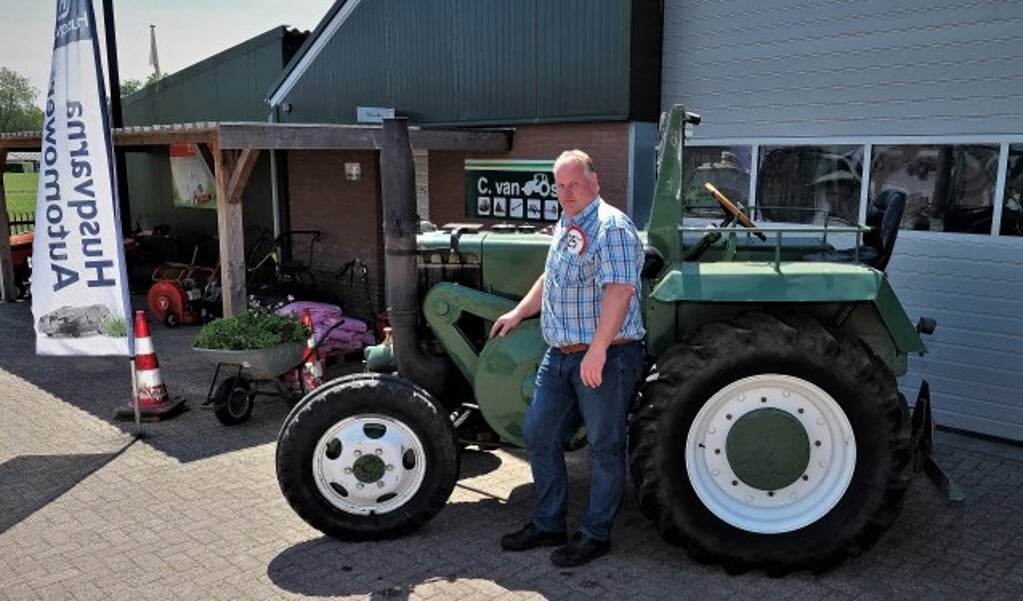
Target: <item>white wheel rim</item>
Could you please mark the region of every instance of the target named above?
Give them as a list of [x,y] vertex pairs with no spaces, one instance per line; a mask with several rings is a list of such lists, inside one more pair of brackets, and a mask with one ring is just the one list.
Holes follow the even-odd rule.
[[391,417],[375,414],[367,414],[342,420],[326,431],[314,447],[312,467],[317,489],[330,503],[344,512],[360,515],[383,514],[404,506],[419,490],[425,476],[426,466],[425,450],[421,441],[407,425]]
[[[688,433],[685,449],[685,461],[689,480],[702,503],[717,517],[736,528],[756,533],[775,534],[797,530],[815,522],[831,511],[847,491],[856,467],[856,442],[850,422],[837,402],[821,388],[803,379],[779,374],[762,374],[738,380],[715,393],[699,411]],[[735,475],[725,451],[728,434],[741,416],[764,408],[780,409],[802,424],[810,443],[809,461],[804,475],[785,487],[772,491],[765,491],[748,485]]]

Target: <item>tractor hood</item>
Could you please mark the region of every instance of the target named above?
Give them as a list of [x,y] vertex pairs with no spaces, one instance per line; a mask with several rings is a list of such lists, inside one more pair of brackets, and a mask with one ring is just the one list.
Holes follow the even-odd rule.
[[418,238],[418,249],[421,255],[434,256],[450,264],[456,255],[459,263],[480,265],[482,271],[482,290],[498,295],[513,298],[519,298],[525,295],[542,272],[552,238],[550,234],[510,232],[497,229],[460,232],[456,229],[420,234]]

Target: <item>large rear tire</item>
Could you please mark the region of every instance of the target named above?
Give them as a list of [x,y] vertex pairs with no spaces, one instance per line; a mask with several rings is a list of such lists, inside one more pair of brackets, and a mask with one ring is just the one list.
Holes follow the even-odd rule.
[[454,428],[444,409],[424,390],[398,377],[378,374],[357,374],[330,381],[303,398],[288,416],[279,435],[276,456],[277,475],[282,492],[294,510],[310,525],[326,534],[347,541],[372,540],[401,536],[425,524],[445,506],[457,480],[459,458]]
[[726,323],[709,324],[659,358],[644,386],[630,428],[630,467],[642,511],[654,520],[661,535],[670,542],[683,545],[694,560],[721,563],[732,574],[759,567],[776,576],[802,567],[821,572],[869,548],[897,517],[908,485],[912,458],[908,411],[891,372],[861,341],[844,331],[827,328],[812,318],[753,313]]

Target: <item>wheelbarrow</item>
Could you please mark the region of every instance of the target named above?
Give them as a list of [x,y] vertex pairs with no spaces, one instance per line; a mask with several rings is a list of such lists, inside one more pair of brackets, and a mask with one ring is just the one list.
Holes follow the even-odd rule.
[[303,360],[306,344],[293,342],[262,349],[244,350],[211,349],[192,347],[195,351],[217,366],[203,408],[212,409],[220,422],[227,426],[241,424],[249,419],[253,410],[255,398],[262,395],[281,398],[294,403],[309,390],[302,376]]

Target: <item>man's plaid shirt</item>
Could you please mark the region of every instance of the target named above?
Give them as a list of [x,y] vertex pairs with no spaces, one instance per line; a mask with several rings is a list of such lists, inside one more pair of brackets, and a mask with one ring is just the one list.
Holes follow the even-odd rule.
[[612,283],[631,284],[635,289],[625,319],[615,338],[637,340],[645,335],[640,308],[641,280],[640,275],[644,259],[644,250],[635,227],[625,214],[598,198],[572,219],[562,216],[556,228],[546,262],[541,314],[541,329],[547,344],[558,347],[573,344],[591,342],[597,326],[604,284]]

